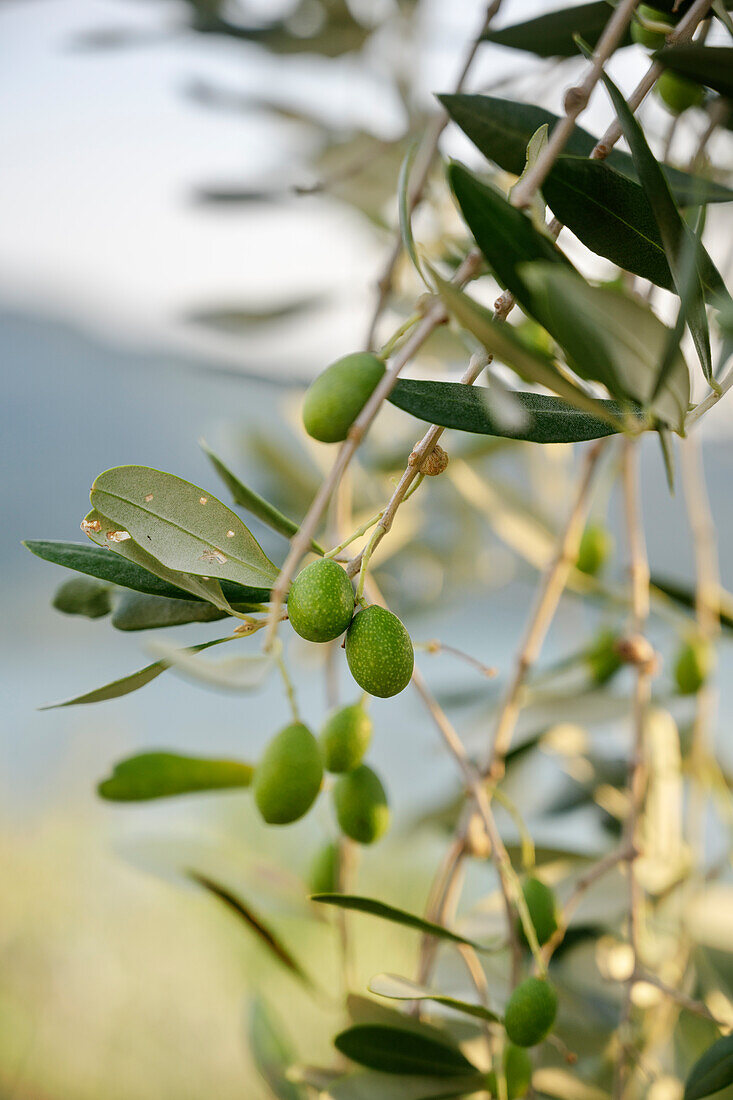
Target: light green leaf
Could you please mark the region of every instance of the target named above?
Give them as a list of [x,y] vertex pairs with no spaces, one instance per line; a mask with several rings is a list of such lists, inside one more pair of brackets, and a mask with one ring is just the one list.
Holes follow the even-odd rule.
[[[39,710],[46,710],[75,705],[101,702],[121,697],[131,693],[145,686],[170,667],[170,663],[164,660],[159,660],[127,676],[86,693],[58,703],[45,705]],[[190,647],[189,653],[197,653],[205,649],[232,639],[224,638]]]
[[277,1100],[307,1100],[307,1090],[288,1079],[287,1071],[295,1061],[295,1056],[290,1044],[283,1032],[281,1024],[277,1021],[271,1008],[262,998],[257,997],[252,1003],[249,1019],[249,1043],[255,1065],[261,1076]]
[[557,270],[554,265],[532,264],[522,268],[522,275],[532,288],[535,295],[542,298],[544,311],[551,316],[556,337],[563,347],[574,370],[582,376],[590,376],[602,381],[617,398],[627,397],[650,409],[658,417],[678,430],[682,429],[690,395],[688,369],[680,351],[675,354],[663,388],[652,401],[660,366],[670,332],[646,305],[618,290],[607,287],[594,287],[573,275]]
[[728,1035],[719,1039],[702,1055],[691,1069],[686,1082],[683,1100],[701,1100],[720,1091],[733,1083],[733,1035]]
[[[526,381],[544,386],[563,398],[575,407],[609,423],[616,430],[624,430],[618,419],[610,414],[602,403],[588,396],[560,373],[550,358],[530,349],[512,333],[510,326],[494,320],[489,312],[453,285],[443,280],[435,274],[438,290],[448,309],[464,328],[468,329],[483,344],[487,351],[500,359]],[[553,270],[560,272],[559,265],[553,265]]]
[[404,247],[416,270],[429,290],[433,290],[424,275],[417,252],[412,229],[411,218],[409,184],[410,175],[420,144],[416,139],[409,145],[401,166],[398,181],[398,202],[400,233]]
[[106,800],[121,802],[149,800],[195,792],[249,787],[251,783],[254,770],[251,765],[237,761],[189,757],[169,752],[152,751],[133,756],[115,764],[111,776],[100,782],[97,788],[98,794]]
[[[463,431],[539,443],[576,442],[612,435],[615,429],[607,422],[578,409],[559,398],[539,393],[510,391],[512,399],[518,403],[523,414],[518,424],[496,415],[494,407],[487,399],[488,393],[484,387],[468,386],[458,383],[408,379],[399,379],[388,399],[393,405],[427,422]],[[599,402],[609,414],[620,421],[624,414],[623,406],[616,402]]]
[[480,1004],[474,1004],[430,990],[406,978],[390,974],[380,974],[371,979],[369,986],[370,991],[385,998],[401,1001],[412,1001],[429,1000],[486,1021],[498,1022],[501,1018]]
[[257,689],[263,684],[273,667],[275,658],[269,654],[262,654],[233,657],[214,662],[200,660],[195,654],[195,649],[181,649],[160,639],[150,643],[149,650],[164,661],[166,665],[181,673],[186,678],[214,688],[238,692],[249,692]]
[[494,950],[494,945],[484,945],[468,939],[442,926],[426,920],[408,912],[371,898],[353,895],[335,893],[313,895],[313,901],[367,914],[417,930],[424,934],[429,934],[441,939],[460,944],[468,945],[481,952]]
[[[208,446],[203,439],[199,441],[204,452],[230,491],[235,504],[245,509],[271,528],[289,539],[299,531],[299,525],[290,519],[239,479]],[[323,555],[324,549],[313,539],[310,547],[317,553]]]
[[[520,177],[510,190],[510,198],[516,188],[524,179],[536,163],[548,142],[548,125],[545,123],[537,129],[528,142],[525,165]],[[544,230],[546,213],[544,199],[538,190],[531,197],[529,209],[530,217],[536,228]]]
[[228,332],[244,334],[255,328],[288,320],[312,313],[325,304],[325,298],[319,295],[303,297],[280,303],[269,307],[227,306],[219,308],[206,308],[190,311],[186,316],[187,321]]
[[91,501],[94,508],[111,519],[141,547],[165,567],[175,571],[248,585],[268,586],[276,579],[278,571],[238,516],[205,490],[173,475],[142,466],[121,466],[99,474],[92,487]]

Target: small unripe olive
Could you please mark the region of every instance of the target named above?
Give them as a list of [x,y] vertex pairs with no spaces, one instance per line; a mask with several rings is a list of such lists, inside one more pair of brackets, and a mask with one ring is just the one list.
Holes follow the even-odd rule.
[[547,980],[532,977],[519,984],[513,991],[506,1008],[504,1020],[506,1032],[511,1042],[520,1047],[531,1047],[541,1042],[549,1033],[554,1023],[557,1011],[557,996],[553,987]]
[[[631,36],[633,41],[652,50],[658,49],[665,45],[666,35],[673,26],[668,13],[641,3],[636,10],[630,28]],[[665,31],[655,31],[644,26],[643,22],[649,22],[664,25],[669,29]]]
[[690,638],[682,644],[677,654],[674,667],[674,675],[678,690],[682,694],[686,695],[697,693],[709,677],[714,661],[714,650],[710,643],[702,638]]
[[379,778],[374,771],[366,765],[360,765],[358,768],[341,776],[334,786],[333,797],[337,820],[341,831],[350,838],[362,844],[371,844],[378,840],[388,829],[390,815],[385,791]]
[[361,763],[370,742],[372,733],[372,722],[362,705],[356,704],[340,708],[332,713],[327,719],[321,733],[320,741],[325,767],[329,772],[336,773],[351,771]]
[[335,639],[345,631],[352,619],[354,608],[354,594],[352,584],[344,569],[337,563],[329,559],[322,559],[309,564],[295,578],[288,594],[287,607],[289,619],[297,634],[310,641],[325,642]]
[[345,646],[347,661],[352,675],[359,686],[371,695],[384,698],[396,695],[406,687],[412,675],[414,664],[414,653],[410,636],[399,618],[386,609],[376,605],[372,605],[355,615],[347,632]]
[[320,441],[329,443],[343,441],[347,436],[349,429],[386,371],[384,361],[370,353],[360,352],[348,355],[338,360],[325,369],[314,381],[305,394],[302,411],[304,427],[310,436]]
[[655,86],[655,92],[672,114],[678,115],[692,107],[699,107],[703,104],[705,96],[704,88],[699,84],[671,70],[665,70],[659,78]]
[[273,738],[256,768],[253,780],[254,799],[261,815],[268,824],[286,824],[296,821],[308,811],[318,795],[323,780],[323,770],[319,745],[311,732],[303,723],[295,722],[285,727]]
[[310,865],[308,877],[308,885],[311,894],[334,893],[338,891],[339,885],[340,853],[338,844],[331,842],[318,849]]
[[599,685],[607,683],[622,667],[623,661],[616,647],[618,636],[612,629],[602,629],[597,635],[586,657],[591,677]]
[[[554,893],[550,888],[535,877],[529,877],[523,885],[522,890],[536,934],[538,942],[541,946],[548,942],[557,929],[557,907]],[[520,919],[518,929],[521,942],[527,944],[524,928]]]
[[587,575],[594,576],[601,572],[613,548],[613,539],[606,527],[600,524],[589,523],[586,527],[580,541],[576,563],[576,568]]
[[[505,1046],[503,1058],[504,1074],[507,1086],[507,1100],[519,1100],[526,1095],[531,1083],[532,1071],[532,1062],[526,1050],[510,1043]],[[492,1070],[486,1077],[486,1089],[492,1097],[498,1097],[499,1093],[496,1073]]]

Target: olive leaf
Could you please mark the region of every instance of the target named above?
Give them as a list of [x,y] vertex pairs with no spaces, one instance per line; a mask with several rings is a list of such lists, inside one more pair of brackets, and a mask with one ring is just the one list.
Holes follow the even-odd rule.
[[130,757],[115,764],[111,775],[98,784],[97,793],[104,799],[117,802],[144,801],[195,792],[250,787],[254,770],[251,765],[238,761],[185,756],[170,752],[150,751]]
[[132,540],[168,569],[218,580],[225,579],[245,585],[269,586],[277,577],[278,569],[267,557],[251,533],[236,514],[205,490],[173,475],[146,467],[133,465],[117,467],[100,474],[95,480],[90,494],[92,506],[129,534]]
[[[518,423],[496,414],[494,407],[487,399],[488,392],[484,387],[468,386],[459,383],[409,379],[399,379],[388,399],[395,406],[426,422],[463,431],[538,443],[579,442],[607,436],[616,430],[611,424],[573,406],[557,397],[532,392],[510,391],[512,400],[517,402],[523,414]],[[624,407],[619,402],[599,401],[600,405],[612,416],[620,421],[624,413]]]
[[249,1044],[255,1065],[260,1075],[277,1100],[307,1100],[307,1088],[288,1080],[287,1072],[295,1060],[294,1052],[271,1008],[262,998],[256,997],[252,1003],[249,1016]]
[[311,900],[318,903],[330,905],[375,916],[382,919],[405,926],[450,942],[467,945],[481,952],[494,950],[494,945],[481,944],[466,938],[441,925],[426,920],[406,911],[371,898],[338,893],[328,894],[314,894]]
[[502,1018],[480,1004],[471,1003],[426,988],[406,978],[390,974],[381,974],[372,978],[369,983],[369,990],[381,997],[401,1001],[412,1001],[429,1000],[455,1010],[489,1022],[497,1022]]
[[[484,33],[483,39],[498,45],[531,52],[540,57],[570,57],[575,55],[573,35],[579,33],[591,44],[596,44],[613,13],[613,6],[606,0],[591,0],[591,2],[546,13],[521,23],[495,30],[491,28]],[[618,48],[629,45],[632,40],[627,29]]]
[[702,1055],[691,1069],[686,1082],[683,1100],[701,1100],[720,1091],[733,1083],[733,1035],[728,1035],[719,1039]]
[[376,1071],[360,1071],[340,1078],[323,1092],[324,1100],[388,1100],[451,1100],[480,1092],[485,1094],[485,1074],[475,1074],[465,1077],[429,1077],[417,1075],[404,1075],[396,1076]]
[[711,46],[694,43],[685,43],[673,46],[666,46],[655,53],[655,59],[661,62],[666,67],[683,76],[715,91],[729,99],[733,99],[733,46]]
[[77,615],[93,619],[104,617],[112,611],[112,587],[107,583],[81,577],[65,580],[55,592],[51,605],[57,610],[68,615]]
[[[231,493],[235,504],[245,509],[272,529],[289,539],[299,531],[299,525],[285,515],[273,505],[240,480],[209,447],[205,440],[201,439],[199,443],[205,454]],[[310,546],[314,552],[323,555],[324,549],[313,539]]]
[[168,642],[157,640],[149,644],[149,650],[163,661],[167,667],[171,667],[186,678],[210,687],[237,692],[247,692],[255,690],[263,684],[273,667],[276,659],[270,654],[261,654],[233,657],[213,662],[200,660],[196,655],[197,649],[181,649]]
[[[227,612],[216,607],[211,604],[193,600],[173,599],[133,592],[125,592],[117,599],[111,619],[111,623],[114,628],[123,631],[135,631],[170,627],[196,622],[208,622],[217,621],[227,617]],[[258,608],[261,605],[237,605],[236,610],[241,612]]]
[[459,1048],[450,1043],[447,1036],[445,1041],[417,1033],[410,1029],[373,1024],[353,1025],[340,1033],[333,1039],[336,1049],[357,1064],[382,1072],[396,1074],[415,1074],[425,1076],[467,1076],[476,1071],[476,1067],[463,1055]]

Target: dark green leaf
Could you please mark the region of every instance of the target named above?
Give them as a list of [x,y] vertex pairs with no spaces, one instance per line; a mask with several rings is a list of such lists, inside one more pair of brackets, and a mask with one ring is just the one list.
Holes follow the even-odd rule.
[[217,898],[240,918],[254,933],[283,966],[307,986],[312,987],[312,982],[289,950],[275,933],[265,925],[258,915],[243,901],[225,887],[203,874],[196,871],[188,871],[189,877]]
[[[199,598],[172,584],[161,579],[135,563],[96,545],[47,540],[26,540],[23,544],[30,552],[42,559],[123,587],[151,595],[188,600],[195,600]],[[225,596],[232,603],[260,602],[269,599],[269,588],[251,587],[224,581],[221,586]]]
[[[519,176],[524,167],[527,143],[540,126],[548,124],[551,132],[559,117],[540,107],[507,99],[473,94],[457,94],[438,97],[450,116],[484,155],[505,170]],[[703,178],[665,165],[662,169],[678,202],[684,205],[733,201],[733,190]],[[597,142],[597,138],[576,125],[565,147],[565,154],[575,157],[589,157]],[[606,159],[608,165],[638,183],[639,179],[631,155],[614,147]]]
[[466,1097],[485,1090],[485,1075],[475,1073],[469,1077],[447,1077],[443,1078],[408,1075],[398,1077],[374,1071],[363,1071],[342,1077],[323,1093],[324,1099],[333,1100],[453,1100],[460,1097]]
[[188,757],[173,753],[151,751],[128,758],[116,764],[110,777],[100,782],[97,789],[99,795],[106,800],[122,802],[148,800],[195,792],[247,787],[251,784],[254,768],[240,761],[208,759],[197,757]]
[[442,926],[423,919],[406,911],[367,897],[334,893],[313,895],[312,900],[319,903],[333,905],[341,908],[369,914],[391,922],[403,925],[444,940],[470,946],[479,951],[492,951],[492,946],[482,945],[457,934]]
[[144,466],[129,465],[106,470],[95,479],[90,495],[93,508],[130,534],[131,539],[168,569],[218,581],[226,580],[245,585],[268,585],[277,578],[278,569],[266,556],[257,542],[238,516],[208,492],[176,476]]
[[307,1100],[307,1089],[288,1080],[287,1071],[295,1061],[295,1055],[288,1040],[284,1035],[281,1025],[275,1018],[271,1008],[265,1001],[258,997],[254,1001],[251,1008],[249,1022],[249,1044],[257,1070],[277,1100]]
[[[204,440],[200,440],[200,446],[231,493],[235,504],[247,510],[268,526],[289,539],[299,531],[299,525],[287,517],[273,505],[243,483],[239,479],[208,446]],[[323,554],[324,549],[313,539],[310,546],[317,554]]]
[[[127,592],[117,601],[111,621],[113,628],[124,631],[135,631],[170,627],[195,622],[212,622],[227,617],[227,612],[207,603],[182,599],[172,599],[132,592]],[[258,605],[237,605],[237,610],[246,611]]]
[[103,617],[110,613],[112,606],[111,598],[112,589],[109,584],[92,579],[78,577],[67,580],[60,585],[53,598],[52,605],[55,609],[65,614],[78,615],[92,619]]
[[572,270],[572,266],[551,239],[538,230],[524,213],[510,204],[504,195],[495,188],[482,182],[460,165],[452,164],[448,170],[449,181],[466,222],[492,270],[501,284],[509,289],[525,310],[544,325],[544,320],[538,315],[534,305],[532,293],[523,280],[518,269],[524,262],[543,261]]
[[733,100],[733,47],[721,47],[702,45],[694,43],[687,43],[674,46],[666,46],[653,55],[667,67],[684,76],[711,89],[728,98]]
[[465,1057],[458,1048],[444,1042],[415,1033],[407,1029],[368,1024],[353,1026],[337,1035],[333,1041],[337,1050],[356,1063],[381,1072],[397,1074],[414,1074],[431,1077],[466,1076],[477,1070]]
[[[694,587],[682,582],[674,580],[654,574],[651,579],[652,587],[687,609],[694,610],[696,603],[696,593]],[[721,589],[720,594],[720,617],[721,625],[733,631],[733,596],[728,592]]]
[[[574,406],[597,418],[606,420],[618,431],[619,423],[598,400],[590,397],[561,373],[550,357],[531,349],[513,333],[511,326],[493,319],[491,313],[453,285],[434,274],[437,288],[447,307],[457,320],[481,342],[489,353],[496,356],[527,382],[543,386],[551,390]],[[560,274],[564,271],[557,265],[551,265],[552,269]],[[525,265],[525,273],[533,266],[540,268],[546,265]],[[576,279],[570,273],[567,278]]]
[[[579,34],[594,46],[613,13],[613,6],[605,0],[596,1],[550,12],[522,23],[497,30],[490,29],[483,36],[484,40],[503,46],[529,51],[541,57],[575,57],[576,51],[573,35]],[[619,45],[624,46],[630,44],[631,39],[628,31]]]
[[[45,710],[75,705],[101,702],[121,697],[131,693],[145,686],[170,667],[170,662],[163,660],[159,660],[121,679],[114,681],[99,688],[67,700],[54,704],[49,704],[38,709]],[[189,652],[196,653],[231,639],[225,638],[190,647]]]
[[497,1014],[490,1011],[482,1005],[468,1002],[427,989],[406,978],[390,974],[382,974],[372,978],[369,984],[369,990],[379,996],[400,1001],[412,1001],[429,1000],[479,1019],[495,1023],[501,1019]]
[[603,382],[615,397],[632,399],[675,428],[682,428],[690,397],[688,368],[680,351],[676,351],[663,388],[653,400],[660,365],[668,345],[669,331],[646,304],[620,290],[609,287],[591,286],[578,277],[547,264],[526,265],[522,274],[531,287],[564,350],[572,368],[583,377]]
[[[662,170],[649,147],[639,122],[631,111],[622,94],[607,74],[601,73],[602,78],[611,98],[625,137],[630,147],[637,173],[647,195],[655,217],[678,294],[682,297],[686,288],[682,285],[681,252],[689,231],[682,219]],[[712,377],[712,365],[708,324],[701,280],[697,278],[693,298],[688,298],[686,319],[705,377],[709,382]]]
[[719,1039],[701,1056],[692,1068],[686,1082],[683,1100],[701,1100],[720,1091],[733,1083],[733,1035],[728,1035]]
[[[509,424],[495,414],[482,387],[471,387],[458,383],[400,379],[388,399],[392,404],[422,420],[462,431],[540,443],[577,442],[600,438],[614,433],[615,429],[610,424],[574,407],[557,397],[529,392],[512,392],[512,399],[517,401],[525,416],[519,425]],[[624,408],[616,401],[599,402],[611,415],[621,419]]]

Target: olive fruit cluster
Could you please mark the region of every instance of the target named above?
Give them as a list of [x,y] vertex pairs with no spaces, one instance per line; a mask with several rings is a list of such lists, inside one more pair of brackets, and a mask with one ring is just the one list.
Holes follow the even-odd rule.
[[[372,722],[361,704],[339,708],[327,718],[318,740],[303,722],[293,722],[280,731],[271,741],[255,771],[253,782],[255,804],[266,823],[276,825],[289,824],[303,817],[315,802],[323,783],[324,769],[340,776],[333,787],[333,799],[336,816],[341,833],[362,844],[372,844],[385,833],[389,824],[389,811],[386,795],[379,776],[362,761],[372,736]],[[330,882],[337,876],[337,852],[331,849],[311,874],[321,882]]]
[[354,595],[351,581],[342,567],[330,559],[321,559],[305,567],[294,580],[288,598],[288,615],[293,628],[302,637],[315,643],[334,640],[346,631],[345,647],[348,666],[357,684],[370,695],[385,698],[398,694],[407,686],[412,675],[414,662],[414,652],[410,636],[399,618],[385,608],[372,605],[354,615]]

